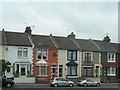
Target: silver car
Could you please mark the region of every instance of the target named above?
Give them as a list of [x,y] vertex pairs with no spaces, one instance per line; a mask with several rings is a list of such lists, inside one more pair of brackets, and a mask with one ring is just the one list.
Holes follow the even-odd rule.
[[61,77],[54,77],[56,78],[51,78],[50,83],[50,85],[55,87],[62,86],[68,86],[73,87],[74,86],[74,82],[68,80],[68,79]]
[[77,85],[88,87],[86,86],[98,86],[98,88],[101,84],[102,83],[98,82],[88,79],[83,79],[85,80],[79,80],[77,81]]

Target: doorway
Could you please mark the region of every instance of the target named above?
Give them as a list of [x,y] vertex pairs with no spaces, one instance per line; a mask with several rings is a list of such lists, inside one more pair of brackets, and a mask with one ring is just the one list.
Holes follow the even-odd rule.
[[25,75],[25,68],[21,68],[21,75]]

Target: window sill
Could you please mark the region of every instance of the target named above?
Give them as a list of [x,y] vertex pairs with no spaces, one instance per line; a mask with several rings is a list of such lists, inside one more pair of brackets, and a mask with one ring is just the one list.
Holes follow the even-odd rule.
[[39,60],[45,60],[45,61],[49,59],[36,59]]
[[17,59],[30,59],[27,57],[17,57]]
[[114,74],[109,74],[106,76],[117,76]]
[[114,61],[109,61],[107,62],[112,62],[117,63]]
[[48,77],[48,75],[38,75],[36,76],[43,77]]
[[65,75],[68,76],[79,76],[77,75]]

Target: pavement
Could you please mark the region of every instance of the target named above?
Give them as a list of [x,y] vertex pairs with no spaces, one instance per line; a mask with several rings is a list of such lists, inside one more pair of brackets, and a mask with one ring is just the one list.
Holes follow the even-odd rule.
[[[50,87],[50,84],[15,84],[14,87]],[[102,82],[101,87],[113,87],[118,88],[120,85],[117,83],[103,83]],[[76,83],[75,86],[76,87],[77,87]]]

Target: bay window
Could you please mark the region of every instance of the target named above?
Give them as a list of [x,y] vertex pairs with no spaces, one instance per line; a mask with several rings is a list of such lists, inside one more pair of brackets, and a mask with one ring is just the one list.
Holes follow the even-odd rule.
[[107,70],[107,75],[110,76],[115,76],[116,71],[116,67],[108,67]]
[[36,66],[36,71],[38,76],[47,76],[47,66]]
[[93,68],[91,67],[84,67],[83,70],[83,76],[88,77],[94,76],[93,75]]
[[77,75],[77,65],[69,65],[68,68],[68,75],[72,76]]

